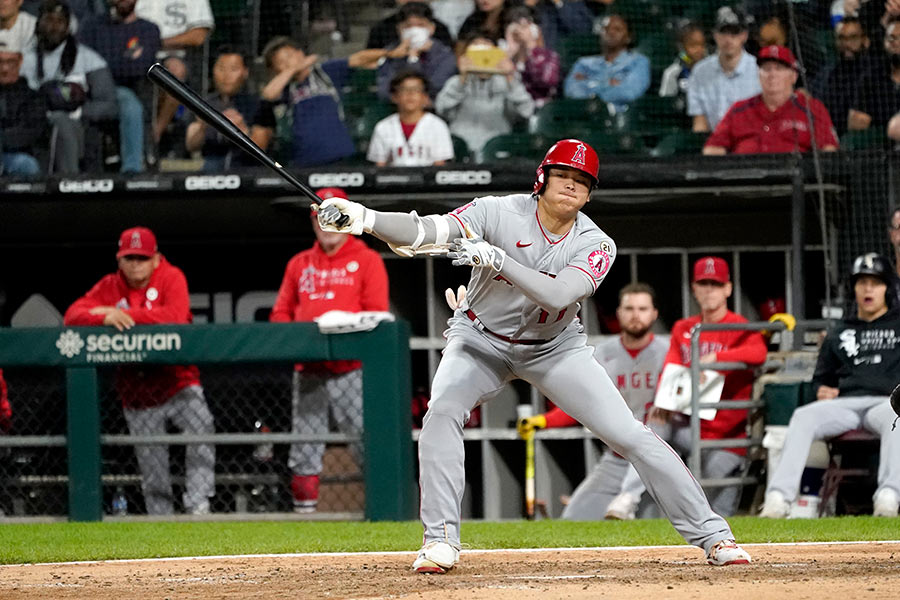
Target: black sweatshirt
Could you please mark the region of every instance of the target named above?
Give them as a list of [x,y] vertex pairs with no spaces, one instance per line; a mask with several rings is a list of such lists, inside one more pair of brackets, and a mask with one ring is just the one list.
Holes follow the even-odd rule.
[[839,396],[888,396],[900,380],[900,309],[891,309],[881,317],[870,322],[863,321],[855,317],[844,320],[826,336],[819,354],[813,378],[813,388],[817,390],[822,385],[839,388]]

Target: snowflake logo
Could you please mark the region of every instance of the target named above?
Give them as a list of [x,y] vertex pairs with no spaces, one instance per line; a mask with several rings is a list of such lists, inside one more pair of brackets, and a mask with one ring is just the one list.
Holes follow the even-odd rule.
[[67,330],[61,334],[55,345],[59,349],[60,353],[68,358],[72,358],[80,353],[81,350],[84,346],[84,342],[79,334],[71,330]]

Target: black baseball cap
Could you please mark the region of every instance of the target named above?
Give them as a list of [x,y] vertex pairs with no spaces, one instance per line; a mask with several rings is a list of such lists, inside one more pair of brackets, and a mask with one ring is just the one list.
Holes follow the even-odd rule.
[[745,13],[740,9],[729,6],[722,6],[717,10],[714,31],[724,33],[738,34],[748,29],[748,19]]

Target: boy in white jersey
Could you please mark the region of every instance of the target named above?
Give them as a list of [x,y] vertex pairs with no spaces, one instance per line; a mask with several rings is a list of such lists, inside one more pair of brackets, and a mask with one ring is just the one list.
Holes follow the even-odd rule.
[[378,122],[374,129],[366,158],[378,166],[423,166],[442,165],[454,158],[453,144],[448,126],[441,118],[425,110],[430,103],[427,80],[421,73],[414,71],[403,71],[394,76],[390,84],[391,98],[398,112]]
[[537,170],[532,193],[479,198],[445,216],[376,212],[348,200],[332,197],[317,209],[322,229],[359,235],[366,231],[387,242],[398,253],[408,257],[445,248],[454,265],[473,267],[466,301],[454,311],[445,334],[447,345],[433,381],[431,398],[419,440],[421,516],[424,527],[424,542],[412,567],[420,573],[446,573],[459,561],[461,504],[465,485],[463,427],[473,408],[495,396],[511,379],[525,379],[636,467],[651,494],[687,542],[705,549],[708,563],[716,566],[750,562],[750,556],[736,544],[728,523],[712,511],[703,492],[675,452],[636,419],[601,366],[597,363],[576,314],[582,300],[593,294],[608,272],[616,253],[614,241],[581,212],[598,180],[599,160],[592,147],[572,138],[554,143]]
[[[668,348],[668,342],[653,335],[651,329],[658,317],[653,287],[643,283],[631,283],[621,289],[616,314],[621,331],[620,335],[599,344],[594,354],[595,358],[613,381],[637,420],[643,421],[648,406],[652,405],[657,383]],[[562,518],[575,521],[610,519],[626,520],[635,518],[635,507],[623,508],[612,503],[620,494],[624,477],[630,466],[627,460],[607,448],[597,465],[577,487],[563,511]],[[525,439],[537,429],[571,426],[578,423],[557,406],[546,413],[520,419],[517,426],[520,437]]]

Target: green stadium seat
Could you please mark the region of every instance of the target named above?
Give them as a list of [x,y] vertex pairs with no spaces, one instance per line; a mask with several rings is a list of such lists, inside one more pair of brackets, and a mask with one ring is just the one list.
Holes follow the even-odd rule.
[[859,131],[849,131],[844,134],[840,140],[840,146],[842,150],[848,151],[887,148],[889,141],[883,127],[873,126],[865,130]]
[[652,156],[661,157],[686,154],[695,155],[699,155],[702,151],[703,146],[709,134],[707,133],[697,133],[687,130],[682,131],[674,131],[665,135],[649,153]]
[[645,144],[643,138],[637,134],[625,132],[587,132],[580,138],[587,142],[599,155],[605,155],[642,154],[645,150]]
[[543,136],[524,133],[500,134],[487,141],[482,151],[482,163],[499,162],[512,159],[523,158],[540,161],[546,152],[551,142]]
[[368,147],[375,125],[381,120],[395,112],[394,105],[373,100],[360,117],[354,120],[349,123],[350,127],[351,135],[357,148],[364,153]]
[[371,69],[354,68],[350,70],[350,75],[347,87],[352,91],[367,91],[373,94],[377,91],[377,70]]
[[663,97],[653,94],[652,90],[631,104],[627,112],[630,123],[635,124],[631,129],[639,129],[643,131],[656,131],[690,129],[691,121],[687,114],[684,97]]
[[535,116],[533,131],[551,137],[573,137],[570,131],[574,129],[585,130],[595,129],[600,130],[606,129],[610,123],[610,117],[606,103],[596,98],[586,100],[563,98],[558,98],[542,106]]
[[451,135],[454,153],[454,162],[468,162],[472,159],[472,154],[466,142],[460,137],[455,135]]

